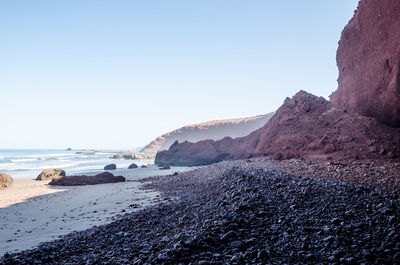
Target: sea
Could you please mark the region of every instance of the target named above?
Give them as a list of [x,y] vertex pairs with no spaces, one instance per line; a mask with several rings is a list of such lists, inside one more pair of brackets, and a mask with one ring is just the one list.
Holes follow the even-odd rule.
[[70,150],[44,149],[0,149],[0,172],[8,174],[15,178],[36,178],[43,169],[61,168],[65,171],[67,175],[99,172],[103,172],[104,166],[112,163],[117,165],[117,169],[127,168],[132,162],[139,166],[144,165],[153,164],[154,160],[138,160],[110,159],[117,151]]

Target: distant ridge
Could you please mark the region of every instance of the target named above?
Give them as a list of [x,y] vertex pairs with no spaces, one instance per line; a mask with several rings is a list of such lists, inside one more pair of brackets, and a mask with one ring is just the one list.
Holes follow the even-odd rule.
[[265,125],[274,114],[275,113],[268,113],[268,114],[242,118],[220,120],[216,120],[195,124],[188,125],[162,135],[158,137],[143,148],[140,152],[151,153],[155,153],[160,150],[166,150],[176,141],[181,142],[188,141],[195,142],[208,139],[214,140],[218,140],[228,136],[233,138],[245,136]]

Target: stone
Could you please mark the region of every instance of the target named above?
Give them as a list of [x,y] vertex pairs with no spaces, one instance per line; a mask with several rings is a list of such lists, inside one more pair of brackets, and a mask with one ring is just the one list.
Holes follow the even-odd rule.
[[0,173],[0,189],[3,188],[8,188],[13,185],[13,180],[11,176],[7,174],[3,173]]
[[117,168],[115,164],[108,164],[110,165],[106,165],[104,168],[104,170],[115,170]]
[[139,167],[134,163],[131,163],[133,164],[129,165],[128,169],[134,169]]
[[240,241],[232,241],[229,245],[232,247],[238,248],[242,246],[242,242]]
[[65,171],[59,168],[54,168],[56,169],[46,169],[41,172],[36,179],[37,180],[43,181],[44,180],[50,180],[54,178],[64,177],[66,176]]

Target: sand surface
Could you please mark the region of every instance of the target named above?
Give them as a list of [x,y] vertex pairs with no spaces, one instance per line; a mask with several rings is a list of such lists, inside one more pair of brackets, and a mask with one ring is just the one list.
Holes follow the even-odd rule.
[[47,185],[48,181],[35,181],[31,179],[16,179],[12,188],[0,191],[0,256],[6,253],[31,248],[37,245],[41,242],[50,241],[69,232],[83,230],[98,225],[109,223],[119,215],[131,212],[159,201],[159,193],[140,189],[141,184],[137,180],[145,177],[170,174],[176,171],[181,172],[189,168],[176,168],[161,171],[156,167],[149,167],[130,170],[116,170],[111,173],[115,175],[121,175],[127,178],[126,182],[120,183],[93,185],[89,186],[59,187]]

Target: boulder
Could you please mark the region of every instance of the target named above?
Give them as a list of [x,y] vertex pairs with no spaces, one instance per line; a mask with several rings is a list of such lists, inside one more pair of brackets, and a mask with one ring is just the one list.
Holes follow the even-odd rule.
[[53,169],[46,169],[41,172],[36,179],[37,180],[41,180],[39,181],[46,180],[50,180],[54,178],[64,177],[65,175],[65,171],[61,169],[57,168]]
[[104,170],[115,170],[117,168],[115,164],[108,164],[110,165],[106,165],[104,168]]
[[142,165],[141,168],[147,168],[147,166],[146,165]]
[[158,169],[160,170],[169,170],[170,168],[170,166],[163,166]]
[[337,52],[337,64],[339,69],[338,90],[331,95],[331,100],[334,106],[344,109],[348,112],[360,114],[364,116],[373,117],[379,121],[392,126],[400,127],[400,11],[400,0],[361,0],[357,10],[342,33]]
[[128,169],[133,169],[138,168],[137,164],[133,163],[130,165],[129,165]]
[[6,188],[10,187],[13,183],[13,180],[11,176],[7,174],[3,173],[0,173],[0,189]]
[[88,176],[84,175],[80,176],[65,176],[57,178],[54,178],[48,185],[69,186],[91,185],[110,183],[124,182],[126,179],[122,176],[115,176],[111,173],[107,172],[103,172],[94,176]]

